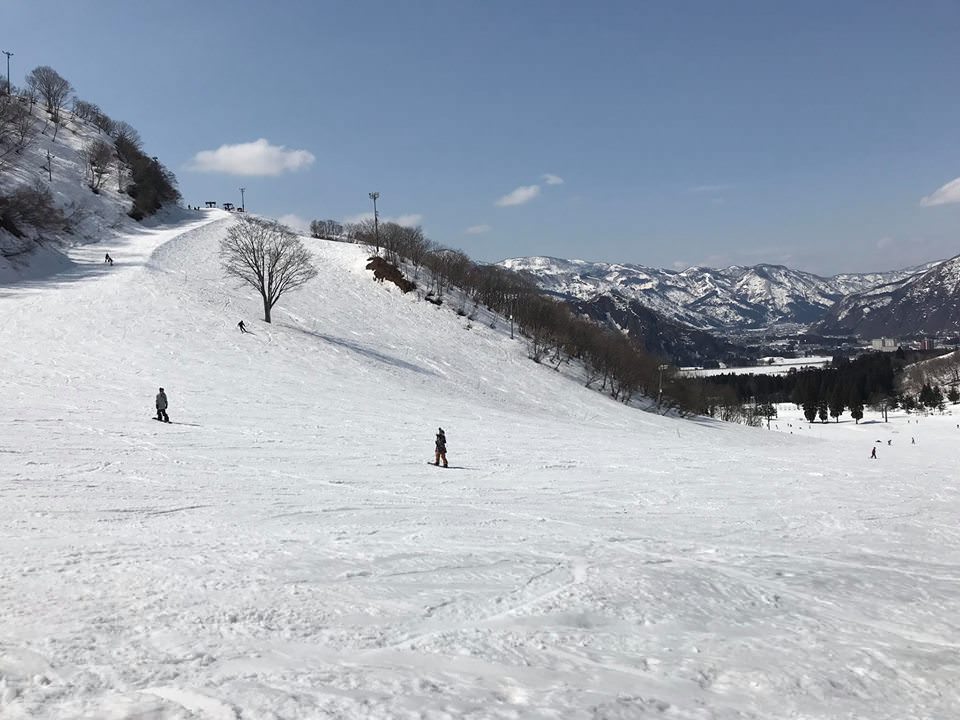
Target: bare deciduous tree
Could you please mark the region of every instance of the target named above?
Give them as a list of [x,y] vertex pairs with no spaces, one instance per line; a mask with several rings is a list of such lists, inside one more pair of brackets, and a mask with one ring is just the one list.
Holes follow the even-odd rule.
[[47,66],[39,66],[31,71],[26,78],[27,86],[36,92],[44,101],[54,123],[58,123],[60,119],[60,111],[73,90],[72,85],[51,67]]
[[72,106],[74,115],[79,119],[86,121],[90,121],[98,114],[102,112],[97,105],[78,98],[74,98]]
[[312,237],[320,239],[341,240],[344,234],[344,225],[330,218],[325,220],[313,220],[310,224],[310,232]]
[[114,149],[111,144],[99,138],[95,138],[84,147],[81,154],[85,161],[90,174],[90,187],[94,192],[98,192],[114,158]]
[[20,154],[23,149],[29,146],[37,132],[33,117],[27,105],[20,103],[16,99],[4,97],[0,101],[0,160],[14,153]]
[[32,114],[27,106],[17,102],[17,107],[14,113],[14,136],[16,141],[18,153],[30,145],[37,133],[37,128]]
[[125,121],[114,121],[109,131],[118,152],[123,159],[128,162],[135,156],[141,152],[142,146],[142,141],[138,131]]
[[101,111],[98,111],[92,116],[91,121],[98,129],[100,131],[108,134],[109,135],[112,133],[115,123],[107,114]]
[[228,231],[227,236],[221,243],[221,252],[226,273],[257,289],[263,301],[265,322],[271,322],[271,309],[285,292],[300,287],[318,274],[312,262],[310,253],[293,231],[280,223],[255,217],[241,217]]

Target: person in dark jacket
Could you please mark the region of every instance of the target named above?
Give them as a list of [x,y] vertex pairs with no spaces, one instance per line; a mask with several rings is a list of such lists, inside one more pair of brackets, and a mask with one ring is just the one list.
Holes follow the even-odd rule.
[[446,439],[444,431],[441,426],[438,430],[435,443],[435,463],[438,467],[442,459],[443,467],[448,467],[448,464],[446,456]]
[[112,257],[108,254],[110,253],[106,253],[104,263],[107,263],[112,266],[114,263]]
[[243,320],[242,320],[238,322],[238,328],[240,329],[241,333],[245,333],[250,332],[246,330],[245,325]]
[[168,423],[170,422],[166,410],[168,406],[168,400],[163,387],[161,387],[156,397],[157,420],[161,420]]

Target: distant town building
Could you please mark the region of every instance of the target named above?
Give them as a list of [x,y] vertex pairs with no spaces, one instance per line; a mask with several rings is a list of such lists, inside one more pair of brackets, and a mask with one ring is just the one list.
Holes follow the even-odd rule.
[[884,352],[896,352],[900,345],[897,339],[889,338],[882,338],[870,340],[872,349]]
[[935,347],[935,343],[933,339],[929,338],[924,338],[919,341],[919,350],[933,350]]

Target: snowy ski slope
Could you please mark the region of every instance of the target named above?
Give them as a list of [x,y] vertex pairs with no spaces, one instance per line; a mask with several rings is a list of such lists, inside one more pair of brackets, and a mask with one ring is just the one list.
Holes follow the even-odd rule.
[[[879,461],[865,459],[875,441],[916,430],[903,417],[877,423],[779,432],[656,416],[623,406],[526,359],[524,345],[501,326],[493,329],[373,282],[358,246],[308,240],[322,272],[308,287],[280,302],[272,327],[259,321],[259,299],[222,278],[216,250],[230,217],[214,211],[72,251],[73,268],[45,279],[0,286],[0,718],[116,720],[366,718],[953,718],[960,712],[960,548],[957,438],[954,418],[925,418],[919,444],[878,445]],[[445,427],[452,470],[429,467],[436,426]],[[151,420],[158,385],[169,393],[171,426]],[[238,333],[241,318],[255,334]],[[118,264],[101,265],[106,250]]]

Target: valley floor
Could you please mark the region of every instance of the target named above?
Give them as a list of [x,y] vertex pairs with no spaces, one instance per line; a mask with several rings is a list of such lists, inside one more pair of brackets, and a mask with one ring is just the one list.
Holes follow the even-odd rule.
[[[40,282],[0,286],[0,398],[0,718],[129,720],[355,718],[950,718],[960,706],[960,546],[956,416],[811,427],[782,413],[770,430],[666,418],[627,408],[527,360],[523,345],[501,327],[489,328],[372,282],[357,246],[314,242],[321,277],[277,308],[273,326],[255,321],[258,298],[222,279],[215,250],[230,220],[213,212],[188,225],[145,231],[108,247],[118,265],[102,267],[103,248],[74,251],[75,271]],[[452,469],[428,466],[437,425],[446,429]],[[158,385],[170,395],[171,426],[150,420]],[[235,323],[243,317],[255,334],[240,336]]]

